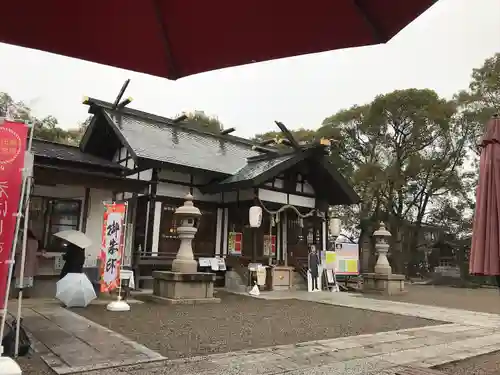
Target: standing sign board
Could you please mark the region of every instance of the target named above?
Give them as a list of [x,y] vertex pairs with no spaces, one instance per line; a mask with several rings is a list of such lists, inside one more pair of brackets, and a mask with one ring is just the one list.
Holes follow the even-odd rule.
[[105,203],[105,208],[102,232],[101,259],[101,292],[108,292],[118,288],[120,281],[120,271],[124,248],[126,215],[127,205],[124,203],[113,203],[109,204]]
[[15,236],[16,218],[15,214],[18,210],[19,202],[21,198],[22,172],[24,165],[28,127],[23,123],[5,121],[0,127],[0,310],[4,308],[4,302],[8,279],[9,269],[9,261],[11,257],[12,245]]
[[335,243],[335,251],[325,251],[325,265],[326,269],[334,270],[336,275],[347,276],[354,276],[359,274],[359,248],[358,244],[344,243]]

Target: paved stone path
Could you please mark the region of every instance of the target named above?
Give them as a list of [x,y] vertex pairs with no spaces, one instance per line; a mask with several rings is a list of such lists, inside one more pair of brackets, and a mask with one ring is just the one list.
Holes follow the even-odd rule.
[[[273,292],[261,294],[258,298],[271,299],[296,299],[389,313],[405,315],[450,322],[447,324],[365,335],[317,341],[177,360],[165,360],[159,355],[79,316],[59,307],[35,308],[27,309],[25,315],[26,326],[36,336],[44,335],[41,339],[46,345],[42,356],[59,374],[82,371],[89,375],[213,375],[260,374],[317,375],[321,374],[338,375],[394,375],[397,370],[406,365],[428,367],[500,350],[500,315],[364,298],[354,294],[342,293]],[[74,345],[68,335],[75,335],[81,342]],[[133,366],[113,368],[128,363],[138,363]],[[89,362],[93,362],[94,369],[99,371],[92,371]]]
[[166,359],[160,355],[141,345],[59,306],[51,306],[29,307],[23,309],[23,324],[33,338],[34,348],[45,362],[58,374],[67,374],[141,363],[144,363]]
[[300,291],[296,292],[273,292],[263,293],[257,298],[270,299],[288,299],[292,298],[306,301],[310,301],[346,307],[403,315],[461,324],[488,327],[500,327],[500,315],[495,314],[432,306],[385,300],[366,298],[359,294],[349,293],[335,293],[325,292],[311,293]]

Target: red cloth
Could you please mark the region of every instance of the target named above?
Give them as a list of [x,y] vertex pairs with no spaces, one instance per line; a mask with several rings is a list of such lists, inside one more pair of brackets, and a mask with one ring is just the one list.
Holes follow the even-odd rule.
[[486,275],[491,276],[500,275],[500,163],[500,119],[495,117],[488,122],[482,142],[483,147],[480,158],[479,177],[479,181],[476,194],[476,203],[473,227],[473,231],[469,270],[471,274]]
[[245,1],[225,0],[90,0],[83,1],[51,0],[26,2],[9,0],[1,3],[0,42],[23,46],[171,79],[223,68],[280,58],[345,48],[385,43],[432,5],[437,0],[315,0],[311,2],[282,0],[249,0]]
[[22,169],[24,166],[24,160],[26,148],[27,132],[27,126],[23,123],[5,121],[0,127],[0,309],[4,309],[4,300],[6,293],[8,278],[9,264],[8,262],[11,258],[11,253],[14,239],[16,222],[17,218],[15,214],[18,210],[22,181]]

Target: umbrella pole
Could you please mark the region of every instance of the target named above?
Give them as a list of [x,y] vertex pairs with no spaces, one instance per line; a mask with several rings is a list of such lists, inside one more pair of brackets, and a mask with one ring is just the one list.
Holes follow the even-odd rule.
[[28,233],[28,227],[31,191],[33,177],[33,157],[31,153],[32,142],[33,138],[34,129],[32,126],[30,133],[27,156],[25,159],[25,170],[24,170],[26,182],[26,187],[24,203],[24,229],[22,246],[20,276],[19,274],[20,281],[17,309],[15,343],[15,352],[14,356],[18,358],[19,349],[20,327],[24,281],[25,262]]
[[[4,303],[4,310],[1,318],[0,329],[0,357],[3,353],[3,346],[1,345],[1,341],[4,337],[4,333],[8,308],[8,301],[9,299],[11,282],[14,269],[15,261],[15,254],[18,242],[18,234],[20,229],[23,205],[24,205],[24,200],[27,189],[28,174],[23,171],[23,176],[21,188],[20,200],[18,206],[18,210],[16,214],[16,220],[15,233],[11,249],[11,257],[9,267],[8,277],[7,282]],[[33,124],[25,124],[31,128],[27,151],[30,152],[32,143],[33,133]],[[3,123],[3,119],[0,119],[0,124]],[[25,170],[26,168],[26,160],[25,162]],[[24,263],[22,268],[24,269]]]

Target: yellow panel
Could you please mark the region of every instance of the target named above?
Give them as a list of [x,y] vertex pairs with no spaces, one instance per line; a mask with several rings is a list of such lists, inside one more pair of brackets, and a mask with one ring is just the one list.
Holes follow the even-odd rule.
[[336,260],[336,253],[331,251],[326,251],[325,259],[326,263],[326,265],[334,265]]
[[358,261],[356,260],[346,260],[347,266],[347,272],[350,273],[358,272]]

